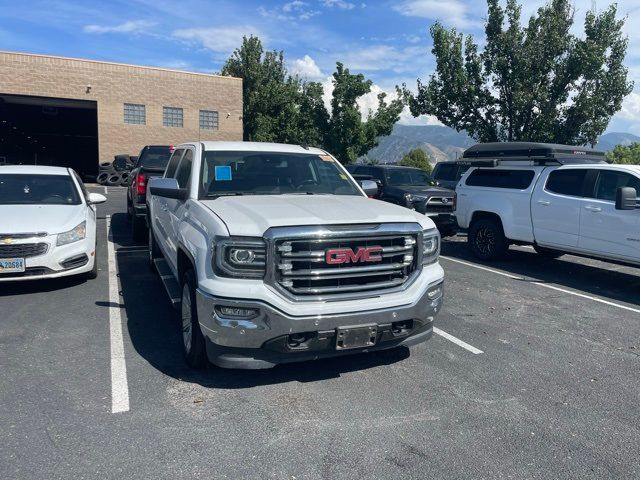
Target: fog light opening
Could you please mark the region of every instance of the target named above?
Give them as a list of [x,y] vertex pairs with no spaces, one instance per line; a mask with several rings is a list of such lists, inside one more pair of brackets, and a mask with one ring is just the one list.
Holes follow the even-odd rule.
[[216,310],[219,316],[226,318],[250,319],[258,316],[258,310],[250,308],[244,308],[224,306],[217,306]]
[[413,320],[403,320],[405,321],[393,322],[391,328],[393,335],[400,335],[405,334],[409,332],[413,329]]
[[315,332],[303,332],[301,333],[297,333],[291,334],[287,336],[287,348],[294,350],[303,350],[309,348],[308,342],[317,335]]

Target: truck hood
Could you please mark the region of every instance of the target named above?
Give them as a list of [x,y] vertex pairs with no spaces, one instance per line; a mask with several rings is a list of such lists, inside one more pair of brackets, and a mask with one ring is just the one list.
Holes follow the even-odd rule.
[[216,214],[227,226],[231,236],[249,236],[260,237],[271,227],[376,223],[420,223],[425,229],[435,227],[430,219],[411,210],[384,202],[357,196],[323,195],[257,195],[249,196],[222,197],[212,200],[208,200],[201,202]]
[[437,195],[442,196],[449,196],[453,197],[454,191],[449,189],[435,186],[409,186],[405,187],[397,187],[408,193],[424,195],[431,196]]
[[50,234],[56,234],[70,230],[86,219],[86,205],[0,205],[0,234],[36,233],[43,232]]

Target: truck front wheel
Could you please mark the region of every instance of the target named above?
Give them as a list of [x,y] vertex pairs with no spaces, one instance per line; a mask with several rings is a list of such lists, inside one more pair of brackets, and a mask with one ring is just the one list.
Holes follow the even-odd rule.
[[191,368],[203,368],[207,363],[206,349],[204,337],[200,328],[197,314],[196,299],[196,278],[193,270],[189,270],[183,275],[182,286],[182,296],[180,312],[183,350],[186,362]]
[[475,256],[482,260],[496,260],[502,258],[506,253],[508,249],[508,243],[506,239],[501,225],[496,220],[490,219],[482,219],[473,223],[470,228],[468,234],[468,242],[471,249]]

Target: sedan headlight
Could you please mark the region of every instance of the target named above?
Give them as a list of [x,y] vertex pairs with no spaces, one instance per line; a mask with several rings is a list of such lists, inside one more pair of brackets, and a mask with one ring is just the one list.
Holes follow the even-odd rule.
[[61,233],[57,235],[57,240],[56,245],[60,246],[76,242],[82,240],[86,238],[86,221],[84,221],[71,230]]
[[440,247],[440,233],[436,230],[423,231],[422,251],[423,249],[423,265],[435,263],[438,259]]
[[245,238],[237,239],[231,238],[218,241],[214,246],[214,252],[212,257],[214,270],[222,276],[245,278],[264,278],[266,267],[266,248],[263,239],[249,239]]

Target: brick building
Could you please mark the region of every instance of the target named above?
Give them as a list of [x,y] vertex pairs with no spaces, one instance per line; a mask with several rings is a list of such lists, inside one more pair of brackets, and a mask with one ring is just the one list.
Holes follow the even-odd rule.
[[98,162],[109,161],[117,154],[137,155],[143,145],[150,144],[173,144],[194,140],[242,140],[242,80],[237,78],[97,61],[8,52],[0,52],[0,163],[46,164],[70,166],[89,177],[97,173]]

